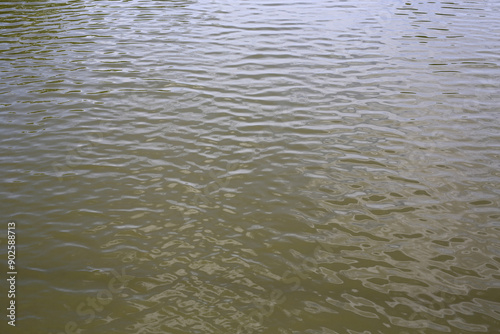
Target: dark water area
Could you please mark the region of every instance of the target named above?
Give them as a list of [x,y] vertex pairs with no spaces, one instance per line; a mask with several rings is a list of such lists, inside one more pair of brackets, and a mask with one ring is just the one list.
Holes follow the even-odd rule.
[[495,1],[361,1],[356,0],[138,1],[52,1],[0,1],[0,211],[2,219],[0,254],[4,277],[8,278],[8,222],[15,222],[16,326],[8,325],[9,281],[1,280],[2,333],[230,333],[301,334],[384,333],[500,333],[500,3]]

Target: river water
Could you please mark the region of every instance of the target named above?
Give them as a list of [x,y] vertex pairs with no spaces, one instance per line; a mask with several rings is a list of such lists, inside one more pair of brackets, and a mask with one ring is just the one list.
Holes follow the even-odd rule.
[[[500,331],[500,94],[500,2],[491,0],[420,1],[344,0],[284,0],[54,1],[1,1],[0,6],[0,183],[2,226],[2,263],[7,263],[7,222],[16,222],[16,327],[9,326],[2,314],[2,333],[264,333],[268,334],[397,333],[495,333]],[[2,310],[8,306],[5,278],[2,282]]]

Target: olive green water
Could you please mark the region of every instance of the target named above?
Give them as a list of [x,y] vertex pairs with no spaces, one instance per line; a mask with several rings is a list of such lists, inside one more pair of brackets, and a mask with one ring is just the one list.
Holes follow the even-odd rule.
[[7,221],[16,222],[17,247],[16,328],[7,325],[7,281],[1,280],[1,333],[254,333],[279,334],[318,333],[497,333],[500,329],[500,6],[497,1],[268,0],[228,1],[52,1],[0,1],[0,192],[2,277],[7,277]]

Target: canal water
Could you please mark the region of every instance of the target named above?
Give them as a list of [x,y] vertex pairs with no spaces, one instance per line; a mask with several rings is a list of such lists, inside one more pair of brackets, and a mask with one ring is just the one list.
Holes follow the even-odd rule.
[[[1,279],[2,333],[191,333],[339,334],[351,333],[498,333],[500,326],[500,2],[492,0],[413,1],[353,0],[186,0],[48,1],[1,1],[0,6],[0,192],[2,276],[7,277],[7,223],[13,221],[16,227],[16,296],[7,298],[8,281]],[[8,302],[16,299],[16,327],[7,324]]]

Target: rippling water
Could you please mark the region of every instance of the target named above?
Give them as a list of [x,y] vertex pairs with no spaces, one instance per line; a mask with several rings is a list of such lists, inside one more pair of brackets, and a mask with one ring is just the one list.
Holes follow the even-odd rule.
[[[17,328],[0,324],[12,333],[129,333],[497,333],[500,329],[500,121],[499,114],[500,66],[500,4],[495,1],[364,1],[360,0],[136,1],[1,1],[0,5],[0,89],[1,211],[4,225],[11,220],[17,223]],[[6,258],[6,226],[2,232],[2,264]]]

